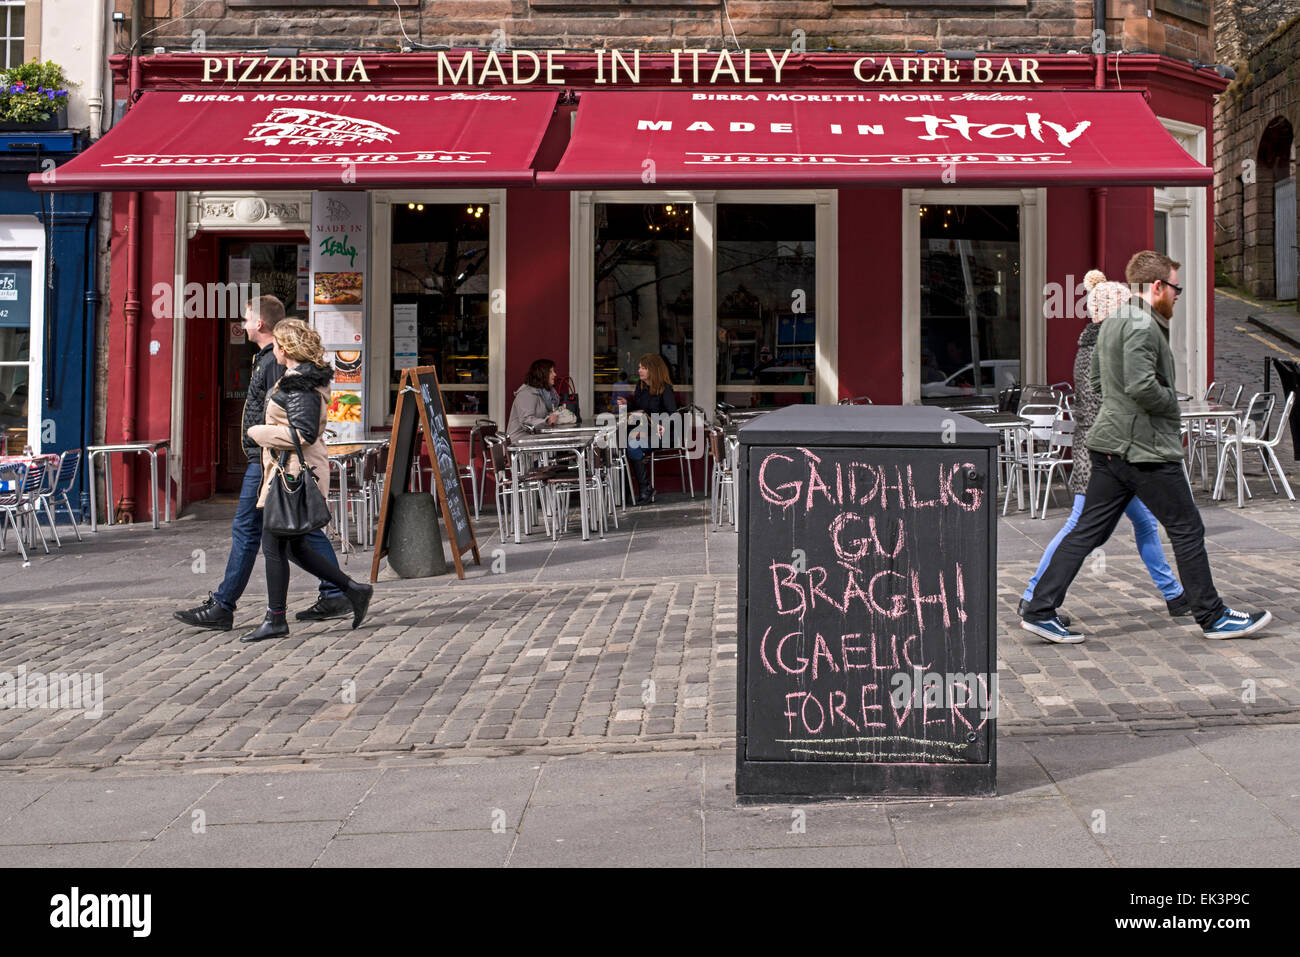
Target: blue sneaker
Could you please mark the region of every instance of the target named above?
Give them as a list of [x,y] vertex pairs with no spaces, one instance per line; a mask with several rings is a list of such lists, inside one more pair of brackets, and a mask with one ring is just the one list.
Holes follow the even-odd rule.
[[1060,617],[1054,617],[1036,622],[1025,620],[1020,621],[1022,628],[1050,642],[1071,644],[1080,643],[1085,640],[1083,635],[1071,631],[1061,622]]
[[1223,615],[1209,627],[1204,629],[1204,636],[1208,639],[1225,639],[1243,637],[1258,631],[1270,623],[1272,619],[1271,613],[1267,611],[1247,613],[1225,608]]

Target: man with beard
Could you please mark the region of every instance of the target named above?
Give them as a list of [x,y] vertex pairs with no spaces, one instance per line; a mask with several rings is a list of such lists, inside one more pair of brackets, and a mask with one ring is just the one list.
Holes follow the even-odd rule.
[[1179,263],[1148,249],[1135,254],[1126,266],[1126,280],[1138,293],[1102,325],[1089,370],[1092,389],[1102,397],[1101,407],[1086,440],[1092,471],[1077,527],[1062,540],[1025,610],[1021,627],[1053,643],[1078,643],[1085,639],[1062,624],[1056,612],[1086,557],[1109,538],[1133,497],[1141,498],[1169,534],[1186,595],[1206,639],[1238,638],[1258,631],[1272,621],[1270,612],[1240,612],[1226,607],[1215,589],[1204,543],[1204,527],[1181,465],[1183,453],[1173,359],[1168,340],[1168,324],[1181,288],[1178,284]]

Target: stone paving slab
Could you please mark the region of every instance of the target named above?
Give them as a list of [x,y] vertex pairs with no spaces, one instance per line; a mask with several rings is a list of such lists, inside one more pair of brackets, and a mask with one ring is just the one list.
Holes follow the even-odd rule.
[[[231,763],[189,774],[118,767],[105,772],[38,770],[0,775],[0,806],[20,809],[0,814],[0,864],[8,866],[557,866],[997,866],[1294,866],[1300,862],[1300,817],[1277,812],[1285,800],[1297,804],[1292,777],[1269,777],[1264,768],[1281,763],[1300,746],[1300,726],[1164,734],[1020,737],[999,742],[999,796],[989,798],[834,801],[799,805],[735,806],[730,779],[735,753],[541,755],[483,759],[396,755],[366,759],[367,767],[342,771],[304,765],[254,772]],[[274,806],[318,791],[324,796],[307,819],[285,820]],[[193,811],[208,808],[205,826],[196,828]],[[248,820],[213,824],[223,813]],[[31,803],[31,784],[49,789]]]

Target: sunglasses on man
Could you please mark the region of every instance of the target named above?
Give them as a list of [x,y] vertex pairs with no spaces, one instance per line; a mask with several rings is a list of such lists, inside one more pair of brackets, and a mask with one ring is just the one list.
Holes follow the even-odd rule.
[[1176,295],[1180,296],[1183,290],[1182,286],[1163,280],[1159,280],[1162,284],[1174,290]]

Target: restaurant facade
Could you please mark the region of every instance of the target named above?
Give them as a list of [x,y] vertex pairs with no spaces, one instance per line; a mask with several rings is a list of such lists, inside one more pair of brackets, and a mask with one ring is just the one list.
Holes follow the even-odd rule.
[[460,441],[481,417],[501,423],[532,359],[547,356],[572,378],[585,416],[605,410],[635,383],[641,354],[663,355],[682,404],[780,405],[867,396],[877,404],[931,402],[1011,384],[1068,381],[1084,315],[1082,275],[1096,266],[1118,279],[1131,252],[1156,247],[1182,262],[1182,296],[1172,334],[1180,390],[1198,393],[1212,376],[1212,108],[1225,82],[1214,70],[1156,54],[1082,55],[796,53],[789,50],[470,50],[368,55],[167,54],[114,61],[118,95],[132,106],[100,142],[33,188],[114,192],[106,441],[171,439],[171,491],[177,507],[237,488],[244,464],[237,437],[250,351],[237,325],[248,293],[272,293],[321,330],[337,367],[330,426],[342,435],[370,435],[390,425],[401,367],[435,365]]

